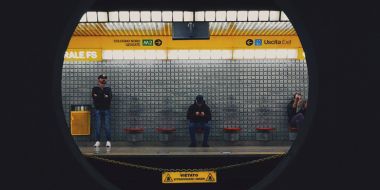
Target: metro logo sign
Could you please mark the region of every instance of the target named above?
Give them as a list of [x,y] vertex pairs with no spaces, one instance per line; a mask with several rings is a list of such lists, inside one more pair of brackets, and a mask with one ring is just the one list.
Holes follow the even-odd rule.
[[262,46],[262,39],[255,39],[254,41],[254,45],[257,46]]
[[153,40],[151,39],[143,39],[142,42],[142,46],[153,46]]
[[66,53],[65,51],[64,60],[67,61],[101,61],[102,59],[102,51],[99,49],[67,49]]

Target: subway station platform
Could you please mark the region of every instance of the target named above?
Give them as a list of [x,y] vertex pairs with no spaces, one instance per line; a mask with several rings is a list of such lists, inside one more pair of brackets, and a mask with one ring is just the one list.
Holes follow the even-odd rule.
[[104,145],[97,148],[91,146],[79,146],[80,151],[85,155],[93,155],[116,156],[194,156],[192,155],[201,156],[216,156],[239,155],[262,155],[283,154],[287,152],[290,147],[289,145],[275,146],[218,146],[202,147],[172,146],[169,147],[165,146],[126,146],[114,145],[110,148],[106,148]]

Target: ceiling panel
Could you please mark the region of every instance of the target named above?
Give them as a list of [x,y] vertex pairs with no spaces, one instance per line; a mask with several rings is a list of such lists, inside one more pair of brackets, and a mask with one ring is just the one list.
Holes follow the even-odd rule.
[[[105,22],[101,23],[79,23],[73,35],[76,36],[137,36],[135,35],[144,36],[171,36],[172,23],[168,22]],[[263,35],[297,35],[291,23],[289,22],[210,22],[210,35],[215,36],[240,36]]]

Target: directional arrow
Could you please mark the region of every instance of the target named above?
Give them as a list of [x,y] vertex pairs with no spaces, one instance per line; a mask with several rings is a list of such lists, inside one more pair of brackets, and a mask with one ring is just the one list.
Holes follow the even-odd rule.
[[161,46],[162,45],[162,41],[160,39],[156,39],[155,42],[154,42],[156,46]]
[[246,44],[247,46],[251,46],[253,44],[253,40],[252,39],[248,39],[247,41],[246,39]]

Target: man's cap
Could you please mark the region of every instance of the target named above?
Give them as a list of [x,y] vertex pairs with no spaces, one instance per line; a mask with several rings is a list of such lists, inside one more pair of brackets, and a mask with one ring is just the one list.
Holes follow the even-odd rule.
[[197,95],[196,98],[196,102],[201,103],[203,103],[203,96],[201,95]]
[[107,79],[107,76],[103,74],[102,74],[98,76],[98,79]]

